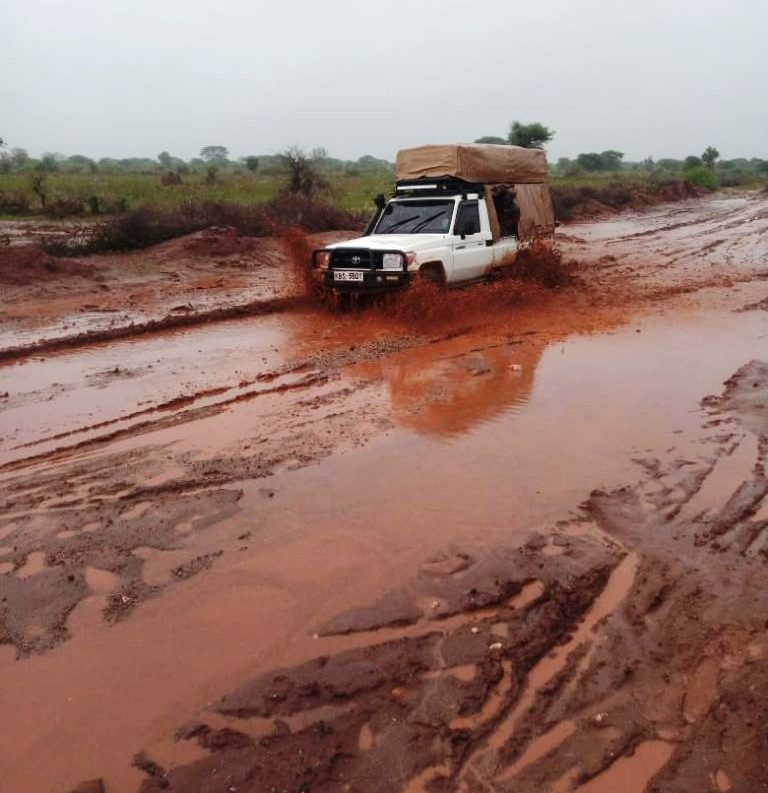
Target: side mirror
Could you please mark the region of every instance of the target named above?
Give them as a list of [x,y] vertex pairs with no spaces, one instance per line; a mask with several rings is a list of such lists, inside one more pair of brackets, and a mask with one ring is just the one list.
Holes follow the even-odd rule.
[[379,210],[382,210],[386,204],[386,199],[384,195],[380,193],[374,197],[374,202],[376,206]]

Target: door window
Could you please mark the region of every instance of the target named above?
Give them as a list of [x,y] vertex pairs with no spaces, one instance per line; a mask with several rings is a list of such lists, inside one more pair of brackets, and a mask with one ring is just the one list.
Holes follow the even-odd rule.
[[463,234],[467,236],[477,234],[481,232],[478,204],[476,200],[472,201],[465,201],[461,203],[458,210],[454,227],[454,234],[458,236]]

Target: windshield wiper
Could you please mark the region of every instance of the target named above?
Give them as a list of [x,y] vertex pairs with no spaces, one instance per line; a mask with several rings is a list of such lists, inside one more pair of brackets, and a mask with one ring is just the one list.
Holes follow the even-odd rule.
[[432,221],[445,214],[443,209],[441,211],[427,218],[414,226],[410,233],[415,233],[421,228]]
[[385,230],[380,230],[376,233],[391,233],[394,229],[398,228],[404,224],[418,219],[420,215],[416,215],[407,218],[396,223],[392,225]]

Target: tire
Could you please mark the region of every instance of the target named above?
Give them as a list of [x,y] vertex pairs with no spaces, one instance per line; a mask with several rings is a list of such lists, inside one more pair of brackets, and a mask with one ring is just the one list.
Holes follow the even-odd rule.
[[441,266],[436,264],[432,265],[428,264],[422,267],[419,271],[419,274],[422,280],[435,285],[436,286],[441,289],[445,287],[445,277]]

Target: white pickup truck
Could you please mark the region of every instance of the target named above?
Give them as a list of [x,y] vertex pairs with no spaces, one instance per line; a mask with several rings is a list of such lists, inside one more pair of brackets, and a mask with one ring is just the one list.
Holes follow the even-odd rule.
[[[489,276],[499,266],[512,264],[522,239],[554,228],[549,195],[544,184],[502,184],[498,181],[472,182],[449,173],[460,169],[441,162],[439,168],[448,174],[434,177],[421,173],[416,178],[398,179],[393,197],[385,201],[382,195],[377,199],[377,211],[362,237],[330,245],[313,253],[313,262],[316,280],[326,289],[342,293],[376,293],[406,287],[414,277],[423,277],[441,285],[461,284]],[[465,146],[475,158],[478,150],[487,160],[489,148],[494,158],[508,157],[513,147],[491,146]],[[459,147],[423,147],[405,153],[429,151]],[[398,156],[398,169],[404,169],[402,151]],[[531,155],[512,153],[527,162]],[[505,176],[514,176],[516,171],[507,169]]]

